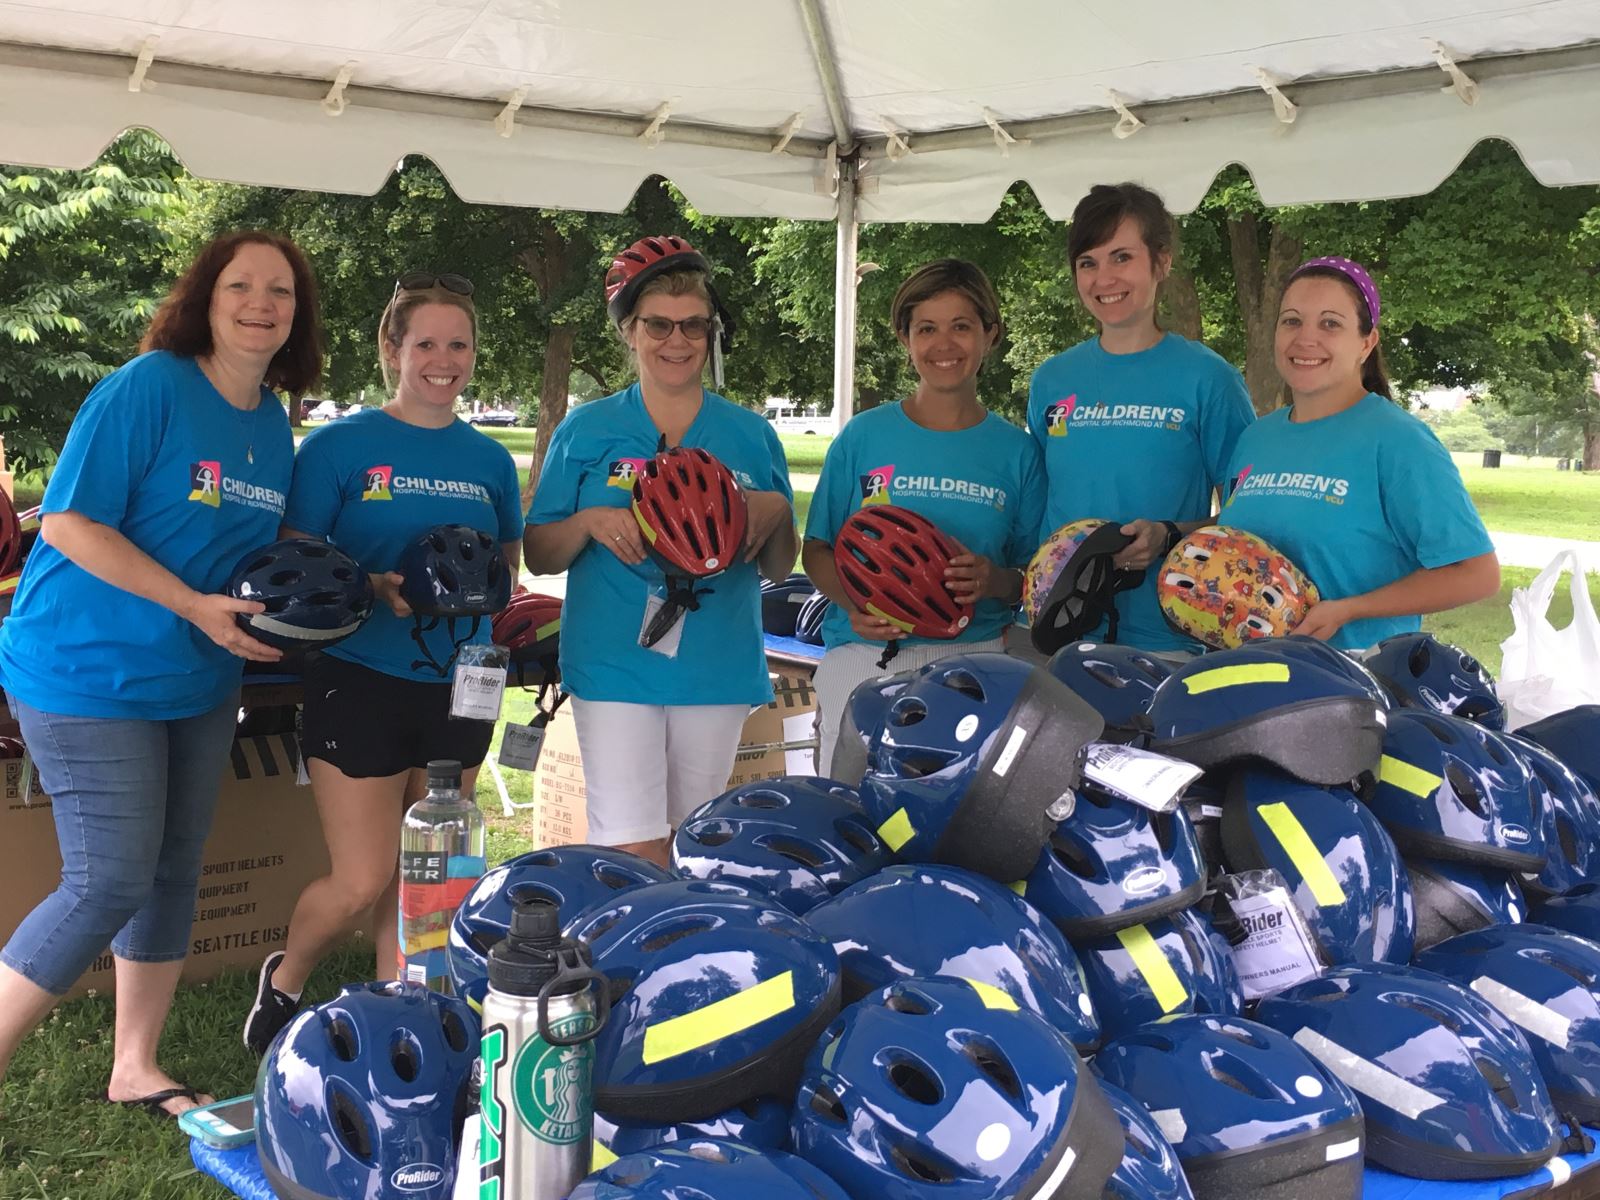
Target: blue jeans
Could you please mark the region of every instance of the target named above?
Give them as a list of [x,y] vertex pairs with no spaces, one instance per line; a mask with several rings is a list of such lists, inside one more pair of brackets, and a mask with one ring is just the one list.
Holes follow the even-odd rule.
[[201,860],[237,718],[237,695],[209,712],[181,720],[149,721],[70,716],[39,711],[8,696],[37,769],[40,786],[50,795],[63,865],[61,883],[21,922],[0,953],[0,961],[51,993],[65,994],[109,943],[117,957],[141,963],[183,960],[188,951]]

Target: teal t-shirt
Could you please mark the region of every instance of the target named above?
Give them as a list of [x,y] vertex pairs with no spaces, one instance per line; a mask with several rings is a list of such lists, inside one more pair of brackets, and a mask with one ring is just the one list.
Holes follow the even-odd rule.
[[[1207,519],[1213,511],[1212,491],[1221,487],[1235,442],[1255,417],[1248,392],[1238,371],[1208,348],[1169,331],[1154,347],[1133,354],[1112,355],[1093,338],[1049,359],[1036,370],[1031,381],[1027,423],[1043,454],[1050,487],[1037,542],[1068,522],[1095,517],[1124,524],[1140,518],[1185,523]],[[1156,568],[1150,568],[1142,586],[1118,595],[1119,642],[1154,651],[1199,650],[1199,645],[1174,631],[1163,619],[1156,598]]]
[[[141,355],[100,381],[78,411],[43,499],[43,514],[74,512],[118,531],[139,549],[199,593],[219,593],[241,557],[276,539],[292,470],[293,443],[285,408],[266,388],[257,409],[247,413],[234,408],[215,390],[195,360],[159,351]],[[173,721],[206,712],[223,702],[239,685],[244,661],[219,647],[196,627],[161,606],[100,580],[40,539],[28,558],[11,613],[0,627],[0,678],[7,690],[35,709],[64,715]]]
[[[651,593],[664,595],[665,573],[653,558],[633,567],[623,563],[610,549],[590,541],[570,564],[560,643],[562,687],[581,699],[654,705],[767,704],[773,696],[761,635],[758,566],[742,559],[701,586],[712,589],[700,598],[698,610],[683,614],[676,656],[638,644]],[[529,525],[553,524],[589,507],[629,507],[634,474],[656,454],[660,436],[636,383],[621,392],[576,406],[555,430],[527,516]],[[703,449],[727,466],[746,490],[779,492],[792,500],[786,460],[776,433],[758,414],[706,391],[699,412],[682,439],[682,446]]]
[[[1238,440],[1229,469],[1232,486],[1218,523],[1258,534],[1298,565],[1317,586],[1324,600],[1368,593],[1423,568],[1436,568],[1491,552],[1494,546],[1449,454],[1428,427],[1393,402],[1371,393],[1342,413],[1306,423],[1293,423],[1287,407],[1261,418]],[[1419,616],[1354,620],[1329,639],[1340,649],[1365,648],[1390,635],[1420,629]]]
[[[956,431],[932,431],[912,421],[898,401],[852,416],[829,449],[808,516],[805,537],[831,545],[847,518],[866,503],[887,503],[916,511],[971,551],[1006,567],[1023,567],[1034,552],[1045,496],[1045,479],[1039,451],[1025,432],[990,412],[974,427]],[[970,642],[994,639],[1014,618],[1014,607],[989,597],[978,602],[974,618],[955,641]],[[831,604],[822,626],[827,647],[860,641],[843,610]],[[908,645],[929,640],[907,637]]]
[[[372,573],[393,571],[405,547],[428,529],[441,524],[462,524],[487,533],[500,543],[517,543],[522,533],[520,486],[513,458],[503,446],[459,419],[437,430],[411,425],[374,407],[316,429],[305,438],[297,455],[284,524],[291,529],[332,542]],[[415,618],[398,618],[386,603],[378,602],[370,619],[358,632],[325,652],[394,677],[439,683],[442,675],[426,666],[414,637]],[[423,635],[437,663],[447,664],[454,650],[448,622],[441,621]],[[488,643],[491,639],[490,621],[484,618],[469,643]],[[466,639],[471,619],[455,622],[455,635]]]

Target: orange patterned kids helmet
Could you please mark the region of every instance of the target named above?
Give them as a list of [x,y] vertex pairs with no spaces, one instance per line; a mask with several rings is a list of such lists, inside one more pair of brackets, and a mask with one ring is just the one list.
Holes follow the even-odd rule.
[[1176,544],[1162,564],[1157,582],[1158,601],[1167,622],[1178,631],[1216,649],[1234,649],[1254,638],[1283,636],[1291,632],[1321,598],[1313,582],[1285,556],[1256,535],[1222,526],[1206,526],[1187,535]]

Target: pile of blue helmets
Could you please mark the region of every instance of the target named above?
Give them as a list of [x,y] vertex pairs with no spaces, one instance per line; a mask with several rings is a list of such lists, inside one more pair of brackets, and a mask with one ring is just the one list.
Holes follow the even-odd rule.
[[[365,989],[297,1018],[263,1066],[261,1095],[264,1161],[277,1186],[299,1136],[331,1163],[367,1163],[372,1179],[448,1155],[449,1126],[465,1110],[453,1029],[472,1026],[486,990],[487,951],[507,934],[514,900],[549,899],[606,979],[612,1011],[595,1046],[593,1172],[570,1199],[973,1200],[1339,1200],[1360,1196],[1368,1168],[1439,1180],[1515,1178],[1587,1143],[1580,1127],[1600,1119],[1600,708],[1579,709],[1509,735],[1490,677],[1461,651],[1417,634],[1384,642],[1359,661],[1308,638],[1269,639],[1176,664],[1120,646],[1069,644],[1043,666],[1000,653],[963,653],[861,685],[851,698],[830,777],[792,776],[743,785],[701,806],[674,833],[670,871],[615,849],[576,844],[526,853],[489,871],[463,902],[449,934],[454,999],[398,987]],[[1240,969],[1251,933],[1227,901],[1239,876],[1276,886],[1315,962],[1275,989]],[[1109,741],[1180,759],[1204,771],[1175,804],[1139,804],[1084,776],[1085,748]],[[362,1110],[349,1047],[423,1047],[433,1106],[416,1101],[417,1065],[389,1111]],[[347,1030],[374,993],[422,1014],[427,1031]],[[292,1116],[293,1079],[316,1063],[340,1112]],[[435,1114],[437,1148],[416,1148],[417,1112]],[[344,1191],[300,1185],[295,1197],[367,1195],[363,1176]]]

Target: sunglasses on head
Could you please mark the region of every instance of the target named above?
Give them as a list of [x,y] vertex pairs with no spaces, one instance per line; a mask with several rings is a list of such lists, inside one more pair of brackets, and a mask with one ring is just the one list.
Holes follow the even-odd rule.
[[474,291],[474,285],[470,280],[460,274],[446,273],[439,274],[419,271],[403,273],[398,279],[395,286],[395,295],[403,291],[425,290],[439,288],[458,295],[471,296]]
[[698,342],[706,339],[714,327],[713,319],[701,316],[694,316],[675,321],[661,316],[638,317],[637,322],[652,340],[663,341],[670,337],[675,328],[681,331],[688,340]]

